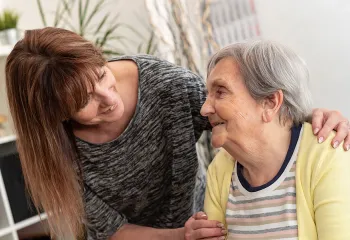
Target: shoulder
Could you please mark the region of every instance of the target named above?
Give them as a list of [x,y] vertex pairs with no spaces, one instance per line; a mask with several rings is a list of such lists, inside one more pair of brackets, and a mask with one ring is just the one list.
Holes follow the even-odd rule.
[[173,84],[179,84],[195,82],[196,83],[203,83],[202,77],[183,67],[170,62],[152,55],[140,54],[136,55],[130,55],[120,56],[112,59],[109,61],[125,60],[129,59],[134,61],[138,64],[141,75],[161,80],[163,82],[170,82]]
[[158,70],[162,77],[170,79],[173,81],[180,80],[188,79],[193,81],[200,80],[202,83],[203,79],[200,76],[187,69],[183,67],[170,62],[166,60],[161,59],[155,56],[149,55],[134,55],[135,59],[141,60],[141,61],[149,63],[152,67],[150,70]]
[[331,145],[331,142],[335,135],[335,132],[332,132],[325,141],[321,144],[318,143],[316,138],[312,132],[311,124],[305,122],[303,126],[303,131],[300,144],[299,154],[298,161],[300,160],[304,169],[309,169],[311,174],[316,177],[320,177],[324,174],[331,170],[340,169],[344,168],[350,173],[350,153],[343,150],[342,143],[338,148],[334,149]]
[[168,61],[152,55],[142,54],[138,54],[136,55],[125,55],[116,57],[109,60],[110,61],[128,60],[132,60],[136,62],[139,66],[143,68],[147,68],[147,70],[161,70],[164,72],[175,72],[185,74],[191,74],[191,72],[187,69],[172,63]]

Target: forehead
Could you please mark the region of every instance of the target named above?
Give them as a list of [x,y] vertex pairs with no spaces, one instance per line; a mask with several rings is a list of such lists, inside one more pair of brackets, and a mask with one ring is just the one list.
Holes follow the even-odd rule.
[[237,62],[233,59],[228,57],[220,60],[211,71],[207,79],[207,88],[212,87],[218,84],[224,84],[226,85],[231,84],[229,85],[234,84],[237,80],[241,80],[241,74],[239,70],[239,66]]

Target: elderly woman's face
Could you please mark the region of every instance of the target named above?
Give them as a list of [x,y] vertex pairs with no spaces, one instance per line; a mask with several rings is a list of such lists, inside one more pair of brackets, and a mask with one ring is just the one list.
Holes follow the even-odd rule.
[[231,147],[235,145],[242,147],[251,147],[244,145],[249,143],[262,131],[261,124],[262,124],[261,115],[263,110],[260,104],[256,100],[252,98],[244,83],[237,64],[232,58],[225,58],[220,60],[208,77],[207,82],[208,95],[206,101],[202,107],[201,112],[202,116],[208,116],[210,122],[213,128],[212,131],[212,145],[217,148],[220,147],[225,147],[228,143]]

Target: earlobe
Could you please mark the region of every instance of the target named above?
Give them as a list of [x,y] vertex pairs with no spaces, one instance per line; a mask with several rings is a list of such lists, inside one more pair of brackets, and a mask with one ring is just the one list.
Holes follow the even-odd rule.
[[273,114],[274,115],[272,111],[269,109],[265,109],[262,114],[262,118],[263,122],[268,123],[269,121],[270,123],[273,118]]
[[264,99],[262,103],[263,109],[263,121],[265,122],[269,122],[273,120],[274,116],[276,116],[278,113],[283,102],[283,92],[280,90],[278,90],[278,91],[269,96]]

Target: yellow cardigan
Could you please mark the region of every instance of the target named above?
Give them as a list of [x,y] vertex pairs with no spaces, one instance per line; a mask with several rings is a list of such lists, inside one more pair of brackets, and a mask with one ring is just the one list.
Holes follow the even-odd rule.
[[[296,165],[296,200],[297,210],[298,238],[308,240],[316,239],[323,240],[341,240],[350,239],[350,153],[344,151],[341,146],[336,149],[332,148],[330,143],[334,135],[328,137],[324,144],[318,144],[315,136],[313,135],[310,123],[304,123]],[[225,150],[221,150],[210,165],[207,174],[207,185],[205,197],[204,210],[210,220],[216,220],[222,222],[227,227],[225,218],[226,208],[231,180],[232,173],[234,168],[234,160]]]

